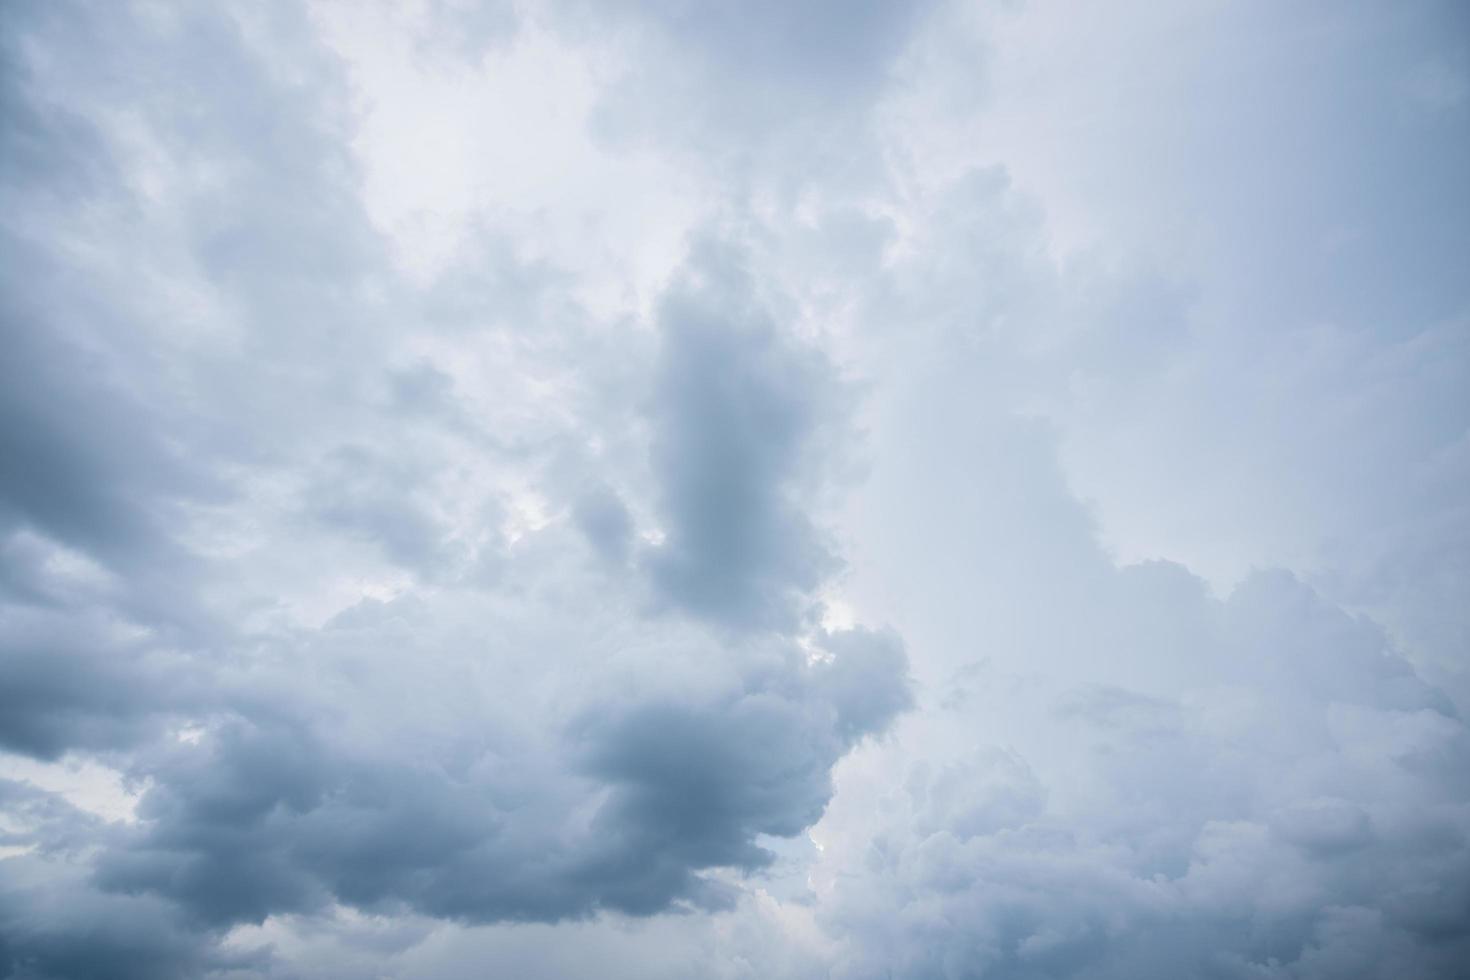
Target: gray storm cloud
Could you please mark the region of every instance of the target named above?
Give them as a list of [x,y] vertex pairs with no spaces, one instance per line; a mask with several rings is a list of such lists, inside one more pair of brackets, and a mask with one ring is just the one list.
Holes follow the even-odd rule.
[[[268,139],[226,149],[247,156],[229,189],[185,205],[185,237],[205,281],[242,320],[245,363],[217,364],[214,351],[163,351],[183,378],[176,389],[131,361],[129,310],[55,323],[68,310],[40,284],[11,290],[5,501],[10,553],[4,622],[4,747],[38,759],[101,752],[141,787],[136,823],[108,826],[12,783],[24,842],[4,905],[6,975],[91,976],[117,961],[140,976],[190,975],[234,962],[216,943],[235,925],[344,906],[473,922],[549,920],[730,905],[734,891],[704,871],[761,869],[772,857],[757,839],[795,836],[822,816],[835,761],[907,706],[905,657],[895,636],[857,631],[795,635],[800,608],[834,565],[800,499],[823,479],[809,451],[836,430],[835,371],[817,351],[786,339],[737,274],[738,249],[697,267],[705,293],[672,292],[660,312],[650,402],[603,406],[630,421],[646,410],[654,436],[650,477],[666,544],[646,558],[647,578],[627,563],[631,519],[609,491],[576,508],[591,546],[619,568],[590,565],[579,536],[553,526],[519,549],[505,542],[493,505],[458,525],[444,513],[436,476],[478,432],[430,449],[381,438],[392,410],[361,428],[389,328],[370,306],[326,296],[366,275],[391,276],[336,216],[330,175],[307,150],[328,136],[290,111],[227,19],[186,13],[155,36],[120,10],[115,16],[153,50],[116,50],[119,72],[159,56],[215,59],[231,77],[193,96],[214,102],[206,121],[162,92],[130,95],[183,154],[233,114]],[[190,532],[249,504],[247,481],[291,486],[268,534],[316,533],[435,586],[423,599],[365,600],[316,627],[242,621],[229,561]],[[42,268],[64,269],[64,258],[11,228],[10,252]],[[105,180],[90,188],[89,207],[138,207],[125,189]],[[29,139],[62,156],[73,137],[34,117]],[[73,553],[84,582],[55,581],[54,569]],[[330,551],[295,556],[332,575]],[[455,411],[452,380],[436,395],[442,411]],[[243,547],[265,548],[253,524]],[[175,624],[170,606],[195,614]]]
[[170,3],[9,3],[0,20],[0,978],[656,977],[867,978],[1451,978],[1470,960],[1470,742],[1467,331],[1467,21],[1455,4],[1211,7],[832,3],[311,3],[286,0],[231,10]]

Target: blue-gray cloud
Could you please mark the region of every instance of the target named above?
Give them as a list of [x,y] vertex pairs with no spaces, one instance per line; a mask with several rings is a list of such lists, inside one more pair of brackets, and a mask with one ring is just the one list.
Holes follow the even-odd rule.
[[654,394],[654,464],[668,526],[665,539],[647,558],[657,586],[676,603],[733,624],[751,626],[790,625],[802,593],[811,591],[834,567],[836,558],[800,503],[799,491],[819,470],[834,425],[840,425],[841,391],[831,368],[817,352],[783,341],[768,313],[758,306],[739,256],[710,243],[701,248],[688,280],[666,297],[658,313],[663,341]]
[[[544,921],[728,906],[737,893],[710,872],[757,873],[773,861],[762,840],[797,836],[823,814],[834,764],[908,705],[905,655],[892,634],[813,631],[800,614],[835,560],[805,510],[823,484],[822,442],[843,436],[838,382],[820,353],[787,339],[728,245],[705,244],[661,306],[658,363],[587,365],[588,428],[647,418],[652,441],[610,463],[606,478],[573,450],[581,422],[497,432],[475,415],[462,384],[431,362],[394,354],[393,320],[374,305],[392,301],[424,336],[464,336],[464,320],[535,308],[470,281],[418,298],[393,270],[335,167],[329,132],[231,19],[187,12],[152,23],[123,7],[106,11],[107,28],[135,41],[65,80],[80,115],[65,129],[31,112],[30,155],[76,165],[7,170],[10,359],[5,360],[5,604],[0,609],[1,746],[41,761],[100,754],[139,791],[136,822],[121,824],[7,796],[15,884],[0,907],[5,976],[186,975],[273,969],[269,953],[220,945],[232,928],[346,907],[467,922]],[[152,250],[111,260],[163,263],[153,274],[213,297],[223,333],[180,342],[181,324],[148,323],[152,295],[110,296],[111,269],[73,269],[60,237],[34,236],[26,223],[142,208],[138,167],[89,103],[125,105],[180,174],[200,160],[228,181],[141,231]],[[290,612],[280,574],[320,583],[345,565],[425,586],[422,597],[362,601],[313,626]],[[503,526],[516,498],[477,474],[507,460],[527,467],[549,501],[572,503],[510,544]],[[663,546],[637,554],[638,521],[612,485],[653,487],[642,512],[666,526]],[[49,66],[11,49],[8,98],[32,108]],[[193,72],[205,58],[214,78],[183,104],[152,81]],[[78,54],[45,18],[15,25],[35,49]],[[294,36],[291,18],[250,27]],[[526,343],[526,360],[561,354],[559,338],[547,351]],[[79,203],[61,192],[86,173]],[[376,279],[378,300],[363,300],[359,285]],[[325,91],[332,72],[307,61]],[[128,81],[108,93],[109,71]]]
[[[1453,976],[1470,953],[1470,746],[1464,665],[1465,251],[1463,16],[1443,5],[1333,12],[1249,4],[1210,15],[1127,4],[1098,15],[1029,5],[750,3],[735,14],[684,2],[364,5],[353,16],[286,0],[228,10],[164,3],[6,5],[0,13],[0,781],[0,977],[627,976],[851,977]],[[381,104],[413,90],[439,93],[414,113]]]

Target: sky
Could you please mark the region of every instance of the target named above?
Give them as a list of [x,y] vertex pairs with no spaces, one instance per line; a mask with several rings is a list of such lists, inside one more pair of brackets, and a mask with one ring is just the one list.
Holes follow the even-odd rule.
[[601,0],[274,0],[245,4],[15,0],[0,11],[0,979],[283,980],[538,978],[929,980],[1454,978],[1470,958],[1470,9],[1457,0],[1155,3]]

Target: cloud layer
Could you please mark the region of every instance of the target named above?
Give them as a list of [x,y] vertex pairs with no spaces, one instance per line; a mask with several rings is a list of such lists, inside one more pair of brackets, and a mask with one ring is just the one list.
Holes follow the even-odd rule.
[[1047,2],[995,10],[965,3],[748,5],[736,16],[682,3],[280,3],[230,11],[167,3],[8,5],[0,21],[0,977],[706,976],[811,978],[1452,977],[1470,954],[1470,674],[1465,673],[1470,403],[1466,399],[1467,25],[1455,5],[1117,7],[1102,15]]

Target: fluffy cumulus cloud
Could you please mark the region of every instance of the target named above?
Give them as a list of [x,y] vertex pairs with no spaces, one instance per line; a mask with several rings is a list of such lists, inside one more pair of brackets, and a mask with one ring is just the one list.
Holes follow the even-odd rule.
[[[1177,564],[1148,563],[1122,568],[1099,583],[1107,598],[1093,608],[1074,608],[1082,633],[1050,636],[1047,644],[1104,662],[1058,675],[997,653],[960,666],[932,690],[923,715],[904,724],[893,744],[875,748],[842,774],[841,792],[819,833],[826,849],[814,872],[824,915],[836,934],[848,937],[835,976],[1237,977],[1452,976],[1470,951],[1466,793],[1470,732],[1443,692],[1420,679],[1374,624],[1348,615],[1285,571],[1253,573],[1222,600]],[[1107,661],[1119,654],[1147,666],[1148,679],[1127,688],[1113,681],[1126,673]]]
[[181,3],[8,3],[0,19],[0,978],[339,977],[1207,978],[1454,977],[1470,959],[1470,681],[1467,357],[1470,118],[1465,16],[1454,4],[1114,6],[842,3],[276,3],[229,9]]

